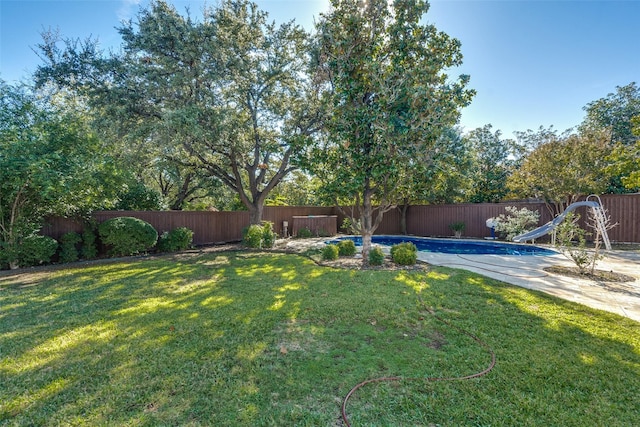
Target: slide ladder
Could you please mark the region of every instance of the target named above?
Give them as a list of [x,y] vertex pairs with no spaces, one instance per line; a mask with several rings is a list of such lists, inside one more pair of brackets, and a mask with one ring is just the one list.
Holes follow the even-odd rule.
[[[592,209],[596,223],[597,231],[602,237],[606,249],[611,251],[611,245],[606,226],[607,224],[606,214],[598,195],[591,195],[587,197],[586,201],[573,203],[566,208],[565,211],[546,224],[531,231],[522,234],[513,238],[513,242],[525,242],[529,240],[533,240],[546,234],[553,233],[553,241],[555,241],[555,229],[564,219],[568,213],[582,206],[588,207]],[[589,200],[593,198],[598,200]]]
[[606,213],[603,207],[599,195],[591,195],[586,198],[587,202],[591,198],[597,199],[597,205],[592,207],[597,228],[599,233],[602,237],[606,250],[611,250],[611,243],[607,231],[607,222]]

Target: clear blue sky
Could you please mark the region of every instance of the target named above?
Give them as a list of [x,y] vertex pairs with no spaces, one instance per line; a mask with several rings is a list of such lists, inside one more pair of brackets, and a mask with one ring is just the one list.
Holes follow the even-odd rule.
[[[470,86],[478,92],[470,107],[463,110],[461,122],[466,131],[490,123],[506,137],[512,137],[512,132],[551,126],[561,131],[579,124],[584,116],[583,108],[588,102],[604,97],[618,86],[640,81],[640,0],[615,1],[573,0],[433,0],[426,21],[461,41],[465,65],[450,74],[466,73],[472,77]],[[99,39],[103,47],[119,47],[120,39],[115,29],[123,19],[134,18],[139,7],[146,4],[146,0],[0,0],[0,78],[11,83],[27,79],[41,61],[31,49],[38,44],[43,29],[58,28],[63,36],[84,38],[91,35]],[[314,18],[328,8],[329,0],[257,0],[258,5],[278,23],[293,19],[308,29],[312,28]],[[193,15],[198,16],[205,1],[172,0],[181,13],[189,6]],[[215,5],[217,0],[209,0],[207,4]]]

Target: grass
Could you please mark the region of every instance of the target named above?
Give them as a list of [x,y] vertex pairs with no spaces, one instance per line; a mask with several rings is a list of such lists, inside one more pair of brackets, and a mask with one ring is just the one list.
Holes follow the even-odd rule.
[[434,318],[425,307],[482,339],[496,352],[497,366],[487,375],[475,380],[444,382],[406,381],[366,385],[351,397],[347,409],[352,426],[497,426],[508,425],[529,426],[640,425],[640,328],[637,322],[455,269],[435,268],[428,271],[348,271],[320,267],[297,255],[226,252],[128,261],[0,277],[0,425],[239,426],[339,426],[341,401],[353,386],[366,379],[383,376],[424,377],[461,376],[481,371],[489,364],[490,355],[471,338]]

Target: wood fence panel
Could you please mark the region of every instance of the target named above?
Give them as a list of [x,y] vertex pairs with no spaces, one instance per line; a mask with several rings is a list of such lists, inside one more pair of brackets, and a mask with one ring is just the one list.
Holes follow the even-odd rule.
[[602,203],[604,207],[610,215],[612,224],[618,224],[608,232],[611,241],[640,243],[640,193],[635,194],[611,195],[605,195],[601,196]]
[[[490,229],[486,227],[486,220],[504,213],[507,206],[525,207],[540,212],[540,225],[552,220],[551,214],[543,203],[508,202],[492,204],[419,205],[409,207],[407,214],[407,230],[409,234],[421,236],[451,236],[450,224],[460,221],[465,223],[464,237],[482,238],[490,236]],[[133,216],[149,222],[160,233],[182,226],[186,227],[194,231],[194,243],[199,245],[237,241],[242,239],[242,229],[249,224],[249,215],[247,211],[219,212],[198,211],[194,212],[180,211],[100,211],[93,214],[98,223],[110,218],[122,216]],[[634,194],[601,196],[603,205],[611,217],[612,223],[619,224],[609,231],[610,240],[618,242],[631,242],[640,243],[640,194]],[[274,223],[274,231],[282,236],[282,221],[288,221],[291,235],[294,216],[325,215],[337,215],[337,228],[341,226],[344,216],[339,209],[332,207],[265,207],[264,219]],[[82,232],[82,224],[69,219],[53,217],[46,220],[42,233],[58,239],[66,232]],[[376,234],[400,234],[400,211],[396,208],[386,213]],[[588,212],[586,208],[579,208],[578,211],[584,220]]]
[[94,213],[94,218],[100,223],[114,217],[129,216],[135,217],[150,223],[157,230],[159,234],[180,227],[186,227],[194,232],[194,244],[199,245],[239,241],[242,237],[242,230],[249,222],[249,215],[247,211],[227,212],[193,211],[100,211]]

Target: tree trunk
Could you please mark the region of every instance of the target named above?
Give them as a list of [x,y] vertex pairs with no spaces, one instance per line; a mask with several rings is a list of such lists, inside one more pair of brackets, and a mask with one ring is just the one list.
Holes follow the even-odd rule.
[[371,248],[371,243],[373,231],[372,222],[372,217],[373,211],[371,197],[371,191],[366,183],[365,185],[365,189],[363,193],[363,202],[361,214],[362,251],[363,263],[364,266],[369,265],[369,255]]
[[406,199],[400,208],[401,215],[400,220],[400,224],[401,232],[404,236],[408,234],[407,229],[407,213],[409,205],[408,201]]
[[262,220],[264,205],[261,200],[255,202],[250,204],[248,207],[250,214],[250,225],[255,225],[253,224],[260,225]]

